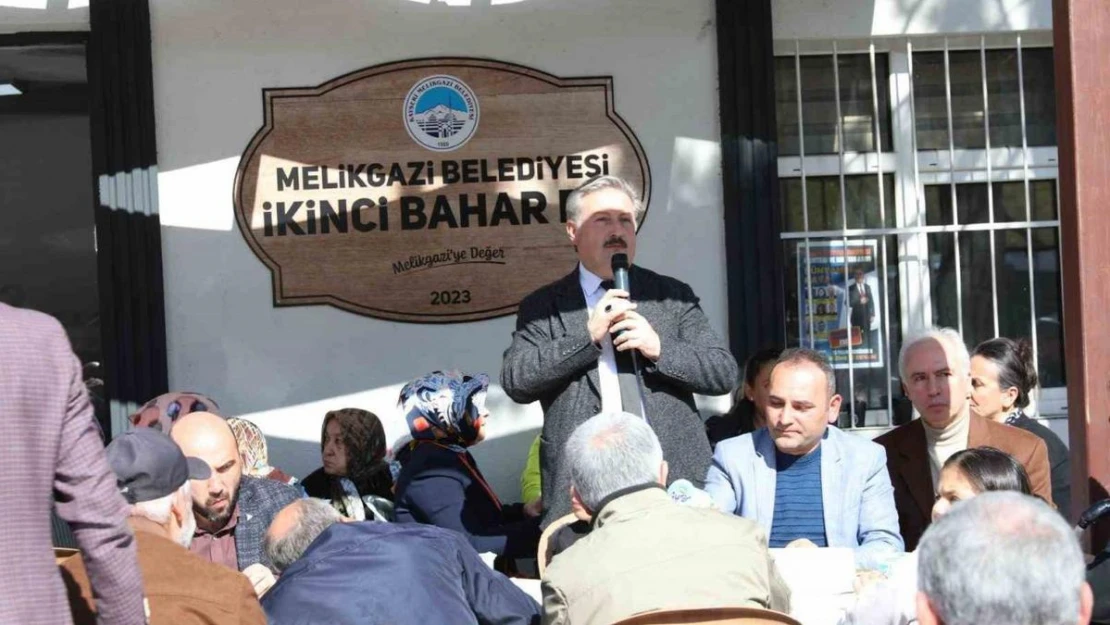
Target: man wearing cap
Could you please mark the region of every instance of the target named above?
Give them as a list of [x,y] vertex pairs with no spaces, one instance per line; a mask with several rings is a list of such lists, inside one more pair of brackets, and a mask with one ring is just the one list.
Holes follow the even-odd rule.
[[[266,620],[247,576],[206,561],[188,551],[196,526],[192,511],[191,480],[204,480],[210,476],[210,468],[198,458],[187,458],[170,438],[158,431],[143,428],[118,436],[107,448],[108,463],[116,477],[120,493],[131,506],[129,521],[137,541],[139,566],[143,579],[150,625],[214,624],[242,625],[265,624]],[[62,566],[75,625],[96,624],[91,592],[86,571],[80,556],[73,556]]]

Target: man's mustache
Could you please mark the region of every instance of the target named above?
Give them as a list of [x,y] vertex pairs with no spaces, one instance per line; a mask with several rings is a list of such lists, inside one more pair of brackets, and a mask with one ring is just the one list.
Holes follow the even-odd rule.
[[613,235],[604,242],[604,247],[618,246],[626,248],[627,244],[623,237]]

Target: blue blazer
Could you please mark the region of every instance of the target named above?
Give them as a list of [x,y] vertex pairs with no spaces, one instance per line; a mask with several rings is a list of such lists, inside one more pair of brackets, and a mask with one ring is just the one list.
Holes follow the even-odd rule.
[[261,602],[271,625],[440,625],[538,625],[540,612],[538,604],[505,577],[489,568],[459,533],[429,526],[371,522],[335,523],[316,538],[300,558],[289,566]]
[[[889,554],[904,551],[884,447],[829,425],[827,438],[822,441],[821,476],[825,527],[828,546],[854,548],[858,567],[877,568]],[[773,521],[777,477],[774,442],[766,427],[752,433],[725,440],[717,445],[707,479],[706,489],[720,509],[754,520],[770,535]]]

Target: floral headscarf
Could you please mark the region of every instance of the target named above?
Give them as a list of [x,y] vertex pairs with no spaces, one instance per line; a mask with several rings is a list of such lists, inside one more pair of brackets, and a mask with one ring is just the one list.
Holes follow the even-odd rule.
[[486,374],[469,375],[456,371],[435,371],[405,385],[400,392],[399,403],[413,440],[432,440],[461,450],[474,442],[479,437],[476,422],[485,412],[485,402],[489,381]]
[[257,425],[250,421],[238,418],[229,418],[227,421],[235,437],[243,464],[243,473],[249,476],[258,477],[267,477],[273,470],[268,461],[268,449],[265,436]]
[[171,392],[153,398],[128,418],[133,427],[150,427],[169,434],[174,422],[181,417],[192,412],[208,412],[221,416],[218,404],[213,400],[201,394],[193,392]]

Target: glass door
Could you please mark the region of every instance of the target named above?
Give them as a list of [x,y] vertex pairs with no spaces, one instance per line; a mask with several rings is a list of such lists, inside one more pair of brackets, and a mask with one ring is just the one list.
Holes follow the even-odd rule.
[[106,427],[107,412],[101,391],[101,342],[94,216],[95,201],[90,135],[89,104],[84,33],[70,33],[38,37],[11,39],[0,36],[0,210],[4,226],[0,230],[0,302],[50,313],[63,324],[82,365],[102,427]]

